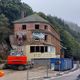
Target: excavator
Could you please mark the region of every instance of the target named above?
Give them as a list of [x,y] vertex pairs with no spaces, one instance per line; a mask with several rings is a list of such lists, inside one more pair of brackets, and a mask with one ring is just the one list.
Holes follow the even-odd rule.
[[14,48],[11,49],[7,58],[6,65],[5,63],[4,69],[7,68],[11,68],[19,70],[25,70],[27,68],[32,68],[33,66],[33,62],[32,61],[28,61],[28,57],[25,55],[24,54],[22,48],[21,48],[24,42],[24,40],[22,36],[21,38],[22,35],[19,36],[21,37],[18,36],[17,42],[17,46],[14,50]]
[[24,70],[28,68],[32,68],[33,67],[33,63],[29,62],[28,63],[28,58],[25,54],[24,56],[22,51],[12,50],[11,49],[10,53],[7,58],[7,61],[4,67],[6,69],[7,68],[8,69],[12,68],[10,69],[23,70]]

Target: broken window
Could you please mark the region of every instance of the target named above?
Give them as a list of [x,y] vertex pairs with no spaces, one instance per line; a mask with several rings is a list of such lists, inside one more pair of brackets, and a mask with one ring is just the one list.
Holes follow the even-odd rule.
[[45,35],[45,42],[47,39],[47,35]]
[[48,46],[31,46],[30,48],[30,52],[42,52],[40,53],[48,52]]
[[45,24],[44,29],[47,29],[49,27],[46,25]]
[[16,39],[20,38],[18,37],[20,36],[16,35]]
[[35,46],[31,46],[30,48],[30,52],[35,52]]
[[45,46],[45,52],[48,52],[48,48],[49,47]]
[[41,51],[43,54],[44,50],[44,46],[41,46]]
[[25,30],[26,30],[26,25],[22,25],[22,29]]
[[37,46],[36,47],[36,52],[40,52],[39,49],[41,47]]
[[36,24],[35,27],[35,29],[39,29],[39,24]]
[[22,38],[24,40],[26,40],[26,35],[23,35]]

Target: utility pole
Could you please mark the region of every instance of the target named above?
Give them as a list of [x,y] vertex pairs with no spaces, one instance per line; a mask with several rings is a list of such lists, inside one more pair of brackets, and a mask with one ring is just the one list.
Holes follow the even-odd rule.
[[47,71],[47,76],[46,76],[48,79],[48,63],[47,65],[47,69],[46,73]]
[[48,75],[49,71],[48,73],[49,62],[46,66],[46,77],[44,77],[44,80],[50,80],[49,73]]
[[27,80],[29,80],[29,70],[27,68]]

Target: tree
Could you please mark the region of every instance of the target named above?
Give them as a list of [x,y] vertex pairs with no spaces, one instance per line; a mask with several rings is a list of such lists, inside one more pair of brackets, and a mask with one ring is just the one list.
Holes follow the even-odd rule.
[[47,20],[47,16],[43,13],[41,12],[36,13],[43,18]]
[[10,32],[9,28],[8,27],[9,23],[8,25],[8,20],[3,13],[2,15],[1,13],[0,18],[0,43],[6,42],[5,41],[5,40],[8,36]]
[[2,15],[1,13],[0,18],[0,27],[1,27],[7,26],[8,28],[9,23],[8,25],[8,20],[3,13]]
[[25,12],[25,16],[27,16],[33,13],[33,11],[31,7],[26,4],[21,2],[21,0],[1,0],[0,3],[0,14],[4,14],[8,19],[10,24],[13,25],[11,23],[15,20],[16,20],[21,18],[21,14],[23,10]]
[[[8,45],[7,47],[4,45],[7,45],[7,42],[6,39],[9,38],[10,30],[8,27],[9,23],[8,25],[8,20],[3,13],[2,15],[1,13],[0,18],[0,51],[1,49],[0,53],[0,57],[3,59],[5,59],[7,55],[8,47]],[[2,51],[2,52],[1,53],[1,51]],[[6,54],[6,55],[5,56],[5,54]]]

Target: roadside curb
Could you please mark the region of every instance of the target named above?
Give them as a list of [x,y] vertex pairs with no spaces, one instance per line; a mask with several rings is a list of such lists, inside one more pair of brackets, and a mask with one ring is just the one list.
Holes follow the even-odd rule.
[[77,68],[64,72],[60,75],[53,77],[50,78],[50,80],[52,80],[60,77],[65,76],[69,73],[75,72],[75,71],[79,69],[80,68]]
[[61,76],[67,74],[71,72],[73,72],[79,69],[77,66],[75,69],[70,69],[72,70],[65,71],[61,73],[59,73],[61,74],[55,77]]
[[59,74],[57,74],[53,77],[47,77],[49,78],[45,77],[47,78],[43,77],[31,79],[29,80],[52,80],[66,75],[69,73],[73,72],[79,69],[80,68],[77,68],[63,72]]

